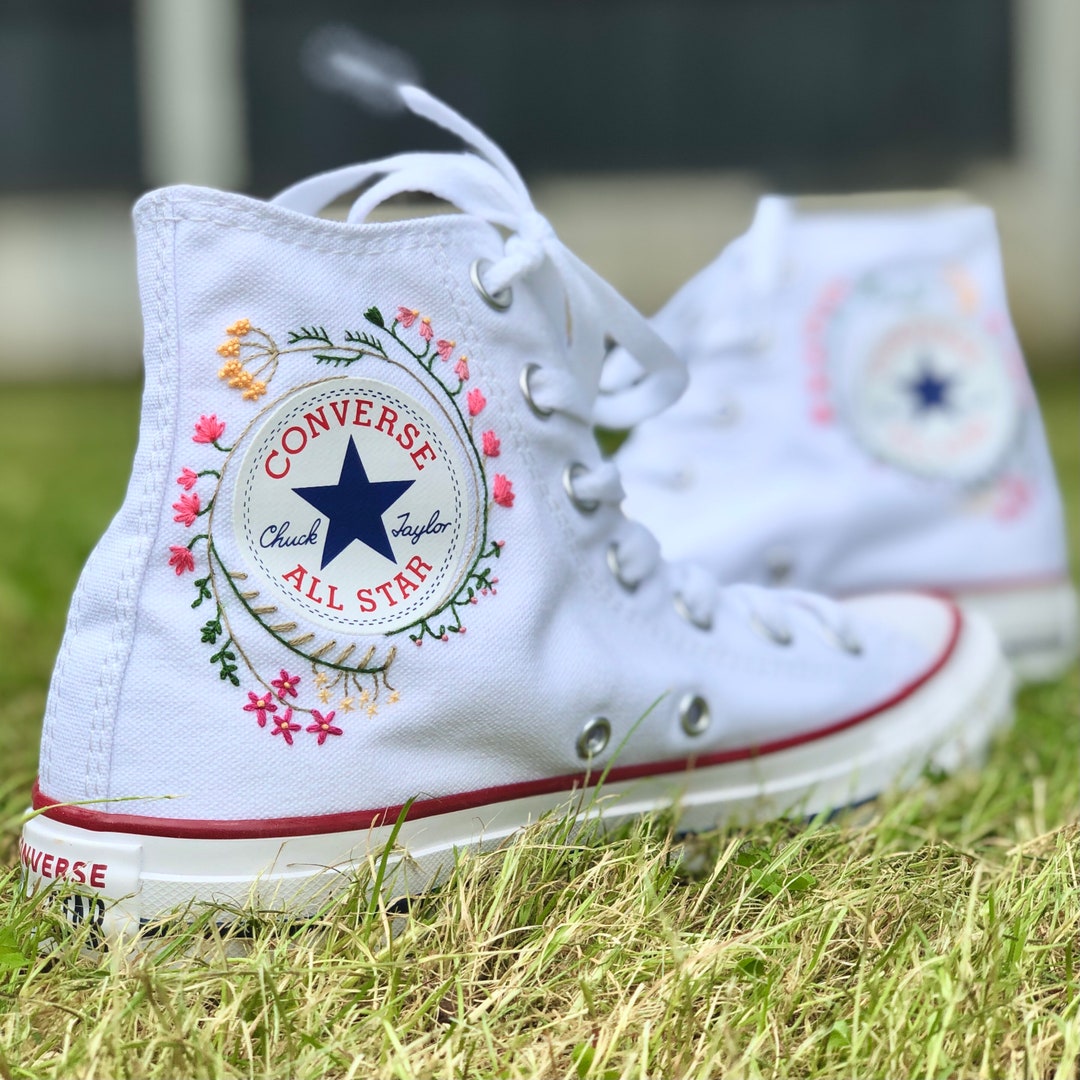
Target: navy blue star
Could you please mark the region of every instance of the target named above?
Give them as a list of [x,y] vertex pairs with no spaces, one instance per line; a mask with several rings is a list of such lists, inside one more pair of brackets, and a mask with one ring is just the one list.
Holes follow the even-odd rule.
[[415,481],[411,480],[370,482],[354,442],[350,439],[346,449],[338,483],[334,485],[293,488],[294,492],[329,518],[321,565],[322,570],[354,541],[358,540],[391,561],[396,562],[381,515],[408,490]]
[[947,377],[935,375],[928,362],[923,361],[918,378],[907,382],[906,387],[913,394],[916,412],[920,414],[930,412],[935,409],[949,411],[952,405],[948,398],[953,380]]

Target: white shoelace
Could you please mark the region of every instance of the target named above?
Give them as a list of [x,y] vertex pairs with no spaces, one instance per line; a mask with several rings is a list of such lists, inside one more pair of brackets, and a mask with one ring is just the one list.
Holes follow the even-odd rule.
[[[315,215],[338,198],[374,180],[355,200],[348,215],[349,223],[362,223],[375,208],[397,194],[423,191],[510,232],[501,259],[478,269],[481,289],[494,298],[548,260],[556,269],[564,287],[573,333],[568,344],[567,367],[531,364],[523,376],[523,391],[533,407],[542,414],[558,411],[586,423],[616,429],[629,427],[664,410],[682,394],[688,380],[685,365],[635,308],[563,245],[546,219],[535,209],[523,179],[501,149],[459,113],[417,86],[397,85],[389,88],[409,110],[458,136],[470,150],[463,152],[415,152],[341,168],[311,177],[281,192],[272,202],[298,212]],[[686,619],[705,630],[710,627],[719,602],[738,606],[776,642],[786,644],[792,639],[778,594],[744,585],[721,590],[712,575],[693,565],[672,566],[676,607]],[[658,569],[661,559],[658,542],[645,527],[620,516],[607,561],[624,588],[633,589]],[[568,467],[564,480],[569,496],[579,508],[589,512],[604,504],[617,509],[625,496],[616,466],[609,461],[594,469]],[[597,394],[611,340],[634,358],[635,378],[611,393]]]

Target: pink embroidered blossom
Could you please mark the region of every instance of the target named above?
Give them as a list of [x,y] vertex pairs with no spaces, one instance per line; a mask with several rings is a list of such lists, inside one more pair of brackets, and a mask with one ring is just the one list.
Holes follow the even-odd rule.
[[475,388],[467,394],[467,404],[469,415],[474,417],[480,413],[488,402],[479,388]]
[[457,342],[440,339],[436,343],[435,348],[443,363],[448,361]]
[[224,433],[226,425],[217,419],[216,414],[212,414],[208,417],[203,415],[195,425],[195,433],[192,438],[194,442],[207,444],[215,442]]
[[273,713],[277,711],[277,705],[270,693],[259,695],[249,691],[249,703],[243,707],[243,711],[253,712],[257,713],[257,721],[260,727],[265,727],[267,720],[267,713]]
[[399,306],[396,317],[401,324],[406,328],[411,328],[419,316],[419,311],[415,309],[409,309],[403,306]]
[[453,369],[455,374],[463,381],[469,380],[469,370],[467,357],[462,355]]
[[342,729],[331,724],[335,717],[335,711],[329,712],[325,717],[317,710],[313,709],[311,713],[315,722],[306,728],[306,732],[317,734],[318,738],[318,745],[323,745],[328,736],[339,736],[343,734]]
[[482,433],[482,445],[484,456],[493,457],[500,455],[501,442],[493,430],[489,430]]
[[191,551],[187,547],[174,545],[169,547],[171,554],[167,564],[174,567],[176,575],[181,576],[185,571],[194,571],[194,557]]
[[281,669],[280,674],[280,678],[276,680],[272,680],[271,685],[277,692],[277,697],[283,701],[288,696],[297,697],[297,692],[296,687],[302,679],[298,676],[289,675],[285,669]]
[[434,332],[431,326],[430,318],[424,316],[421,320],[421,324],[419,330],[420,337],[425,341],[430,342],[433,337]]
[[176,482],[182,486],[185,491],[190,491],[193,486],[197,483],[198,475],[194,471],[189,468],[185,467],[177,478]]
[[513,507],[515,495],[512,488],[512,483],[504,474],[495,474],[493,482],[493,498],[495,502],[504,507]]
[[274,717],[272,721],[272,735],[282,735],[288,745],[293,745],[292,733],[301,729],[301,724],[293,722],[293,709],[287,708],[281,717]]
[[201,507],[198,492],[190,494],[184,494],[172,507],[177,512],[173,520],[189,527],[193,524],[199,514]]

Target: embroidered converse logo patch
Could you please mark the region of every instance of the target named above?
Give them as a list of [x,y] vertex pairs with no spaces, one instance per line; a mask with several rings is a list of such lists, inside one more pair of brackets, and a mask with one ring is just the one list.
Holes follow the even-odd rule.
[[965,484],[986,481],[1000,469],[1017,438],[1021,411],[1006,348],[990,323],[979,317],[972,284],[958,291],[950,277],[928,268],[900,268],[890,273],[870,276],[850,286],[831,285],[811,323],[824,334],[824,344],[808,349],[808,359],[821,362],[821,370],[812,372],[810,386],[817,398],[813,406],[814,419],[830,422],[835,405],[855,437],[874,457],[911,473]]
[[927,316],[910,318],[887,329],[872,343],[851,387],[851,416],[856,433],[869,449],[890,462],[919,474],[973,481],[992,472],[1012,443],[1017,415],[1015,396],[998,347],[986,334],[955,319]]
[[366,633],[399,629],[442,604],[454,585],[473,536],[468,503],[474,501],[476,485],[467,450],[445,419],[439,424],[429,407],[397,387],[371,379],[331,379],[291,394],[265,419],[244,455],[234,496],[234,521],[242,548],[283,603],[321,624]]
[[[400,644],[444,646],[465,636],[467,615],[497,592],[496,566],[505,544],[496,531],[517,497],[510,476],[493,468],[502,453],[502,438],[487,418],[487,399],[466,356],[416,309],[400,306],[389,320],[373,305],[362,312],[362,323],[334,333],[319,325],[297,327],[281,338],[244,317],[232,322],[216,351],[224,362],[216,374],[228,391],[217,393],[218,411],[203,411],[194,421],[191,455],[175,479],[183,492],[171,506],[179,533],[168,546],[167,565],[178,579],[190,576],[199,635],[220,681],[247,693],[238,698],[237,715],[286,746],[302,743],[320,748],[348,736],[354,712],[372,719],[404,693],[391,679]],[[258,404],[272,389],[283,391],[268,405]]]

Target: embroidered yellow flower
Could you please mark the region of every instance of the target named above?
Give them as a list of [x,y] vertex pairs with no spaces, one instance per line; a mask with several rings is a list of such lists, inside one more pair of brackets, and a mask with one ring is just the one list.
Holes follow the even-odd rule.
[[392,704],[397,703],[400,699],[400,695],[398,691],[394,690],[390,695],[388,699],[388,703]]
[[248,400],[256,400],[261,396],[266,393],[266,382],[255,380],[251,384],[242,394],[243,399]]
[[222,367],[219,371],[218,377],[223,379],[227,378],[231,378],[237,374],[242,370],[242,363],[236,359],[229,359]]
[[245,389],[251,386],[253,382],[253,376],[246,370],[242,369],[229,380],[229,386],[233,388]]
[[246,318],[241,318],[225,329],[227,334],[237,338],[242,337],[249,333],[251,329],[251,322]]
[[318,693],[318,697],[321,703],[326,704],[330,702],[330,691],[324,687]]
[[366,710],[367,717],[373,717],[377,715],[378,710],[376,704],[369,704]]
[[353,710],[354,706],[354,698],[347,696],[340,700],[339,709],[344,712],[349,712]]
[[241,349],[241,344],[238,338],[231,337],[218,346],[216,351],[223,357],[239,357]]

